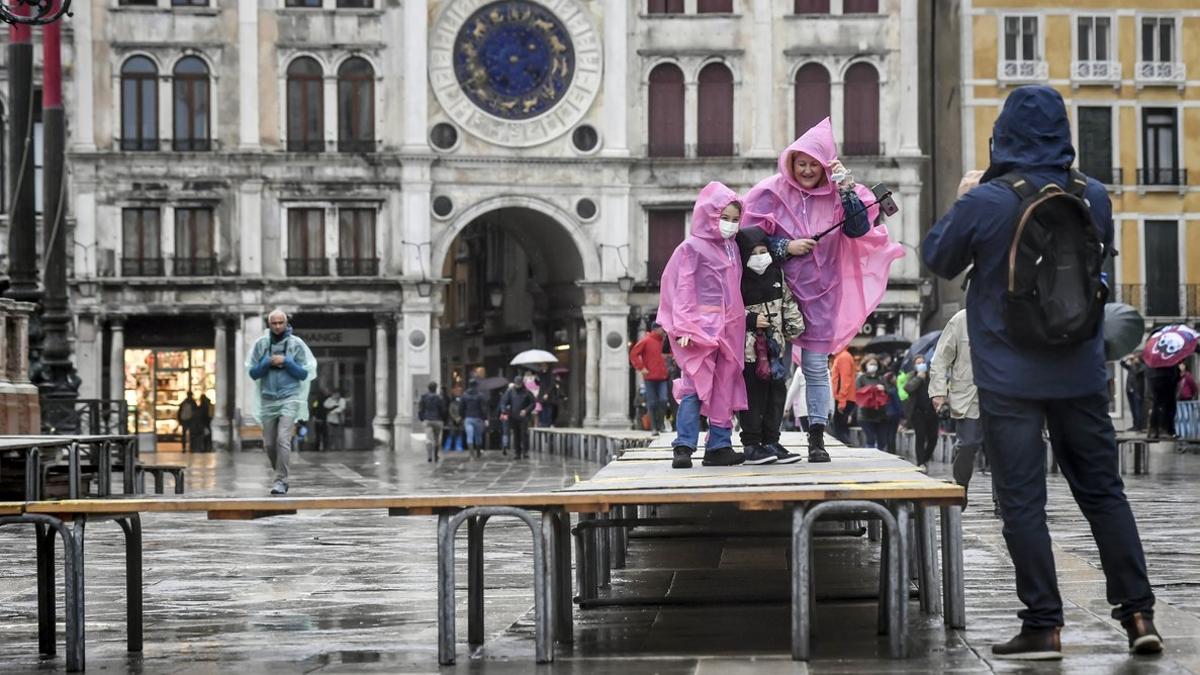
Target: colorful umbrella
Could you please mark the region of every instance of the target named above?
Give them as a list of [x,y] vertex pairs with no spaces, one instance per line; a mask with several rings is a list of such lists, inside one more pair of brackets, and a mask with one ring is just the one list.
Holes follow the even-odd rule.
[[510,361],[510,365],[515,366],[526,366],[548,364],[555,364],[559,363],[558,357],[544,350],[532,349],[520,353]]
[[1164,327],[1151,335],[1142,353],[1143,360],[1148,367],[1155,368],[1170,367],[1178,364],[1195,352],[1200,335],[1197,331],[1185,325],[1177,324]]

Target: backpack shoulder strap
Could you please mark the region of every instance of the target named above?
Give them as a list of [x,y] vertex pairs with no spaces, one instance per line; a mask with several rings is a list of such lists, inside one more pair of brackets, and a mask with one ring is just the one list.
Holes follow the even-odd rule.
[[1037,194],[1038,190],[1026,179],[1018,173],[1009,173],[994,179],[992,181],[1005,185],[1015,192],[1022,201],[1028,200]]
[[1088,185],[1088,177],[1075,169],[1071,169],[1069,174],[1068,185],[1064,187],[1067,192],[1081,199],[1084,199]]

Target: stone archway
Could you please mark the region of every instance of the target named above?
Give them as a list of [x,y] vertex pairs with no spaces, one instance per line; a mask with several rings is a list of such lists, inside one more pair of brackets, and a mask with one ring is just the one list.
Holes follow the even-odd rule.
[[433,247],[433,264],[447,284],[443,290],[442,315],[435,319],[438,327],[439,380],[451,387],[462,386],[482,367],[488,377],[515,375],[517,370],[507,365],[515,354],[526,349],[545,349],[560,357],[559,363],[546,369],[560,377],[568,398],[558,416],[558,424],[579,424],[584,416],[586,347],[583,306],[586,300],[580,282],[596,277],[600,263],[590,239],[572,225],[570,218],[538,199],[508,198],[481,203],[463,213]]

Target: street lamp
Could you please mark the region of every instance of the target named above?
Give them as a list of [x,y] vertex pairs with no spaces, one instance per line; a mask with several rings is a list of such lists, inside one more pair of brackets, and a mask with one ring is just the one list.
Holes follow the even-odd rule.
[[419,297],[426,298],[431,297],[434,285],[427,275],[425,269],[424,259],[421,255],[422,247],[431,246],[431,242],[425,242],[419,243],[402,240],[402,244],[415,247],[418,251],[417,256],[421,271],[421,279],[417,282],[416,286]]
[[504,297],[504,288],[502,284],[495,282],[493,282],[488,284],[487,290],[490,307],[493,309],[499,309],[502,305]]
[[[71,0],[14,0],[11,7],[0,2],[0,21],[11,24],[30,25],[42,25],[54,22],[65,16],[71,16],[70,10]],[[30,8],[35,10],[31,16],[28,12]]]
[[622,265],[624,272],[617,280],[619,290],[627,293],[632,290],[635,280],[630,274],[626,263],[621,251],[629,248],[630,244],[612,245],[601,243],[597,245],[601,258],[601,263],[603,266],[603,249],[610,248],[616,250],[618,258]]

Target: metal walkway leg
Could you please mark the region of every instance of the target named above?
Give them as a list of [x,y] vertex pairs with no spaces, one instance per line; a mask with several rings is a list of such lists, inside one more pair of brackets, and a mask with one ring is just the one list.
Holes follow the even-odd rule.
[[944,582],[944,622],[952,628],[965,629],[965,600],[962,540],[962,506],[943,506],[941,523],[942,535],[942,550]]
[[508,516],[518,518],[530,528],[533,546],[535,613],[535,653],[537,663],[547,663],[553,660],[553,623],[550,611],[551,586],[544,532],[547,526],[539,522],[532,513],[521,508],[501,506],[467,508],[453,515],[444,512],[439,514],[438,533],[438,623],[439,664],[452,666],[456,659],[455,590],[455,535],[463,522],[478,516]]
[[923,613],[933,615],[940,613],[941,598],[940,594],[936,540],[936,534],[933,528],[936,521],[936,507],[916,506],[917,548],[919,552],[919,584],[921,609]]
[[484,640],[485,625],[484,620],[484,591],[483,538],[487,515],[469,518],[468,520],[468,643],[474,645],[482,644]]
[[59,532],[44,524],[36,524],[37,564],[38,612],[39,638],[39,653],[46,656],[54,656],[56,652],[55,547],[55,538]]
[[574,608],[572,591],[570,514],[564,511],[554,512],[554,523],[552,551],[553,558],[555,610],[555,631],[556,640],[561,643],[573,643],[573,614]]
[[116,520],[125,534],[126,553],[127,632],[127,650],[133,652],[143,652],[143,576],[142,553],[142,535],[139,515],[135,513],[126,518]]

